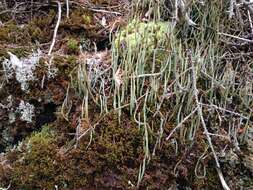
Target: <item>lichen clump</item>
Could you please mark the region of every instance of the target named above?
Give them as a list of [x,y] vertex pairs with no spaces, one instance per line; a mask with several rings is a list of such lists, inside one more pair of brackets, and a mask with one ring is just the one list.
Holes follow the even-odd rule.
[[38,49],[38,53],[34,53],[27,58],[22,58],[20,59],[15,55],[10,52],[7,53],[10,55],[10,59],[5,59],[2,63],[2,64],[5,69],[5,74],[7,77],[9,79],[15,76],[16,80],[20,83],[22,91],[28,91],[29,85],[29,81],[31,81],[35,80],[34,71],[39,62],[40,56],[40,52]]
[[118,33],[115,39],[115,44],[117,48],[122,47],[122,46],[127,49],[131,49],[132,51],[137,50],[145,44],[146,50],[148,52],[150,52],[155,48],[162,43],[163,43],[166,38],[166,34],[170,31],[170,24],[167,22],[161,22],[163,21],[156,22],[152,21],[147,23],[139,21],[140,20],[132,20],[123,30]]

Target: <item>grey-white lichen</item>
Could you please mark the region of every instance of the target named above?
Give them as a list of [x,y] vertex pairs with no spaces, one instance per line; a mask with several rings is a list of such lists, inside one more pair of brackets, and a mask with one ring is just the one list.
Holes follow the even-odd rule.
[[48,79],[50,79],[55,78],[55,77],[57,74],[58,70],[56,66],[54,65],[53,64],[53,57],[50,58],[52,59],[50,59],[48,64],[47,65],[47,75]]
[[9,59],[5,59],[2,63],[5,73],[6,78],[7,80],[14,77],[15,76],[17,81],[19,82],[23,91],[28,91],[29,86],[28,82],[31,81],[35,80],[34,71],[39,62],[39,61],[41,53],[38,49],[38,52],[32,54],[26,58],[20,58],[20,59],[15,55],[13,53],[9,52],[7,53],[11,56],[10,57]]
[[21,120],[26,121],[29,123],[33,122],[32,121],[33,115],[34,117],[34,107],[33,105],[28,103],[29,102],[24,102],[22,99],[17,110],[21,115],[20,118]]

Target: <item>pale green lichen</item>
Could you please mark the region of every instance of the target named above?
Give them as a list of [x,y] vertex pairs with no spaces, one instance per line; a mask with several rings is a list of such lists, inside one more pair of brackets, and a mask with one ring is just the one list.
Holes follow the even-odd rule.
[[147,23],[139,21],[134,19],[121,31],[118,34],[115,39],[115,47],[118,48],[123,47],[127,49],[136,50],[140,49],[140,47],[145,47],[145,48],[149,53],[159,45],[165,41],[166,37],[167,34],[171,31],[171,27],[169,23],[167,22],[156,22],[152,21]]

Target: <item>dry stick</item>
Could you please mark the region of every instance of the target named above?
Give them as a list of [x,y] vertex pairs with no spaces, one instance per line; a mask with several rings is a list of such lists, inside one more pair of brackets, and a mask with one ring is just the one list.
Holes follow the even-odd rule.
[[58,7],[58,18],[57,23],[55,27],[54,32],[52,43],[49,50],[48,55],[49,56],[51,55],[56,39],[57,33],[61,19],[61,5],[59,1],[57,1]]
[[233,38],[246,42],[251,43],[253,43],[253,40],[251,40],[244,38],[240,37],[225,33],[221,32],[218,32],[218,35],[222,35]]
[[230,0],[229,14],[229,19],[231,19],[234,15],[234,8],[235,0]]
[[[61,5],[59,1],[57,1],[58,7],[58,18],[54,31],[54,33],[51,45],[50,46],[49,53],[48,51],[48,56],[52,56],[51,55],[56,39],[57,33],[61,18]],[[41,88],[42,89],[44,88],[45,74],[44,74],[42,79]],[[49,62],[50,62],[51,65],[51,62],[53,58],[54,57],[51,57]]]
[[226,108],[218,107],[218,106],[213,104],[209,105],[209,104],[200,103],[201,105],[209,107],[213,107],[215,109],[223,111],[239,117],[246,120],[249,120],[249,118],[239,113],[229,110],[225,109]]
[[166,138],[166,140],[169,140],[170,138],[176,130],[180,128],[193,114],[194,116],[194,114],[197,110],[197,108],[196,108],[188,115],[174,128]]
[[197,24],[190,18],[189,14],[189,10],[188,10],[191,4],[192,4],[192,0],[190,0],[186,3],[185,4],[184,0],[179,0],[179,4],[178,4],[180,9],[181,9],[182,14],[184,15],[184,19],[185,19],[189,26],[194,26]]
[[173,15],[174,13],[173,18],[173,23],[172,21],[173,25],[173,29],[175,27],[178,21],[178,0],[175,0],[175,4],[174,7],[175,9]]
[[[71,3],[81,7],[81,8],[91,10],[91,11],[105,13],[118,15],[122,15],[122,13],[114,11],[107,10],[101,9],[102,7],[98,9],[99,8],[91,7],[91,6],[76,2],[77,1],[71,1]],[[113,8],[113,6],[110,7]],[[117,7],[116,5],[115,7]]]
[[247,12],[250,26],[251,30],[252,35],[253,33],[253,27],[252,20],[249,9]]
[[66,0],[66,6],[67,12],[66,15],[68,19],[69,17],[69,0]]
[[224,190],[230,190],[230,189],[227,184],[225,180],[224,179],[220,166],[219,161],[213,146],[210,135],[209,133],[205,122],[204,119],[201,105],[198,99],[198,93],[199,93],[197,88],[197,84],[196,73],[194,64],[191,60],[191,55],[189,55],[189,60],[192,67],[192,79],[193,93],[195,98],[198,114],[201,120],[202,126],[208,142],[214,157],[216,164],[216,169],[221,183]]
[[123,15],[119,12],[113,11],[109,11],[100,9],[90,8],[86,8],[88,9],[95,12],[107,13],[112,14],[119,15]]

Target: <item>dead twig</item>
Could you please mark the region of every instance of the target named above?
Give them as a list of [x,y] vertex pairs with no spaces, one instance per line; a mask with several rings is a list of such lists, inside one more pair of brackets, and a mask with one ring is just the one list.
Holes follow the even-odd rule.
[[231,19],[234,15],[234,10],[235,0],[230,0],[229,14],[229,19]]
[[188,115],[174,128],[173,129],[167,137],[166,140],[169,140],[172,135],[173,135],[175,131],[181,127],[192,115],[194,115],[197,110],[197,108],[196,108]]
[[224,190],[230,190],[225,180],[221,171],[220,164],[217,156],[213,146],[209,131],[208,131],[204,118],[202,109],[201,104],[199,101],[198,96],[199,92],[197,88],[197,77],[195,68],[194,64],[191,59],[191,52],[189,51],[188,53],[189,57],[189,61],[192,67],[192,83],[193,93],[195,100],[199,117],[200,117],[201,123],[204,130],[204,134],[205,134],[209,145],[213,154],[216,164],[216,169],[221,183]]
[[234,38],[238,40],[245,41],[243,42],[253,43],[253,40],[248,39],[240,37],[225,33],[221,32],[218,32],[218,35],[221,35],[229,37]]
[[57,2],[58,6],[58,17],[56,25],[54,31],[53,38],[48,54],[48,56],[50,56],[52,52],[53,48],[54,47],[57,35],[57,33],[61,19],[61,12],[62,12],[61,8],[61,4],[58,0]]
[[213,107],[215,109],[226,112],[239,117],[246,120],[249,120],[249,118],[239,113],[232,111],[228,110],[224,108],[219,107],[213,104],[209,105],[209,104],[200,103],[201,105],[209,107]]
[[67,10],[66,17],[69,18],[69,0],[66,0],[66,8]]

